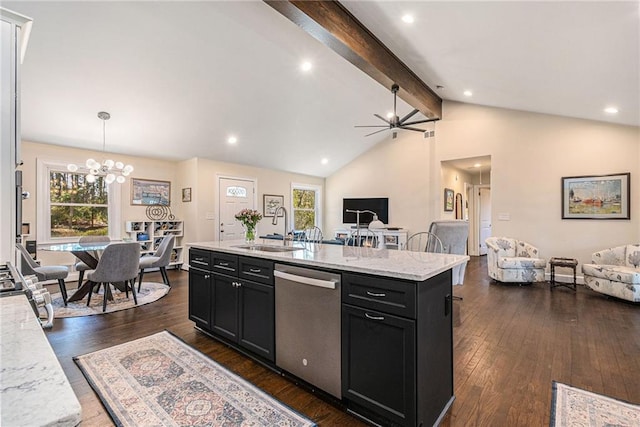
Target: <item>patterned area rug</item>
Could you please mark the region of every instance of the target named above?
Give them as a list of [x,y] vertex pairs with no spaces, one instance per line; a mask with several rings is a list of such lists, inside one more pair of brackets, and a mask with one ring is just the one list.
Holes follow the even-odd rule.
[[566,426],[579,427],[640,427],[640,405],[632,404],[553,381],[552,404],[550,427],[562,427]]
[[316,426],[313,422],[305,418],[169,333],[165,331],[153,335],[75,358],[74,359],[118,426]]
[[[112,286],[112,293],[114,297],[114,301],[107,301],[106,313],[102,311],[103,297],[103,288],[101,287],[100,292],[92,295],[90,306],[86,306],[87,297],[80,301],[71,302],[65,307],[63,303],[62,297],[59,292],[51,295],[55,318],[74,317],[102,314],[128,309],[136,307],[130,291],[128,299],[123,291],[114,290]],[[141,290],[137,295],[138,302],[138,306],[154,302],[166,295],[169,291],[170,287],[161,283],[151,282],[143,282]],[[76,290],[69,289],[68,292],[70,297]]]

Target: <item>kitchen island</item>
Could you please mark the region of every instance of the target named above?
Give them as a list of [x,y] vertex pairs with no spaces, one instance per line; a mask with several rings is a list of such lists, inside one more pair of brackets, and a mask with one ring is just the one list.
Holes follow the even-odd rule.
[[81,406],[50,345],[34,312],[25,295],[16,295],[0,298],[0,358],[2,365],[0,380],[0,426],[77,426],[81,421]]
[[438,425],[453,401],[452,289],[451,268],[467,261],[467,256],[330,245],[295,243],[293,247],[270,244],[245,245],[244,241],[191,243],[189,254],[189,316],[202,331],[234,347],[277,371],[294,378],[336,401],[349,412],[373,424],[413,426]]

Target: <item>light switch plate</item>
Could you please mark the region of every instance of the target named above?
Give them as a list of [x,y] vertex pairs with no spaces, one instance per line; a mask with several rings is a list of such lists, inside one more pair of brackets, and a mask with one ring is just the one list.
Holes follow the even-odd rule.
[[505,221],[509,221],[510,219],[510,213],[499,213],[498,216],[498,220]]
[[206,212],[205,217],[206,220],[213,220],[215,219],[215,215],[214,212]]

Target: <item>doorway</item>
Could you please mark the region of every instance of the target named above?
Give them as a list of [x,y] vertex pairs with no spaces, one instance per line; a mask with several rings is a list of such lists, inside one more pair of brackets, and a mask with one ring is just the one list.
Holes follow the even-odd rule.
[[478,192],[479,196],[478,205],[479,219],[478,223],[479,225],[479,255],[487,255],[487,247],[485,242],[487,238],[491,237],[492,226],[491,217],[491,188],[488,186],[478,186]]
[[256,183],[255,179],[225,177],[219,177],[218,187],[219,201],[219,216],[220,220],[219,229],[219,241],[244,239],[245,230],[239,221],[235,219],[236,213],[243,209],[256,209],[256,195],[255,193]]

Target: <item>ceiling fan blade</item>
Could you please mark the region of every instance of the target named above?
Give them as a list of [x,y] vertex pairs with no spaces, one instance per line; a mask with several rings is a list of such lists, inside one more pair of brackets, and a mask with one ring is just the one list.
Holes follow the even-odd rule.
[[424,132],[426,131],[425,129],[421,129],[412,127],[401,126],[398,128],[402,129],[414,131],[420,132]]
[[415,109],[409,113],[402,118],[400,119],[399,123],[401,124],[408,119],[420,111],[417,109]]
[[374,116],[382,120],[390,125],[391,125],[391,122],[383,117],[377,114],[374,114]]
[[353,127],[358,128],[372,127],[385,128],[389,128],[389,125],[356,125]]
[[366,135],[365,136],[365,137],[373,135],[387,130],[388,129],[382,129],[368,134]]
[[414,121],[412,122],[402,123],[402,125],[411,125],[415,124],[431,122],[437,121],[440,119],[426,119],[422,120]]

